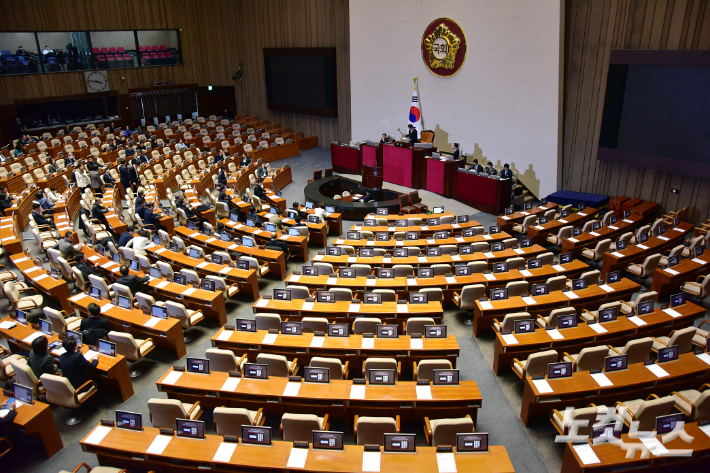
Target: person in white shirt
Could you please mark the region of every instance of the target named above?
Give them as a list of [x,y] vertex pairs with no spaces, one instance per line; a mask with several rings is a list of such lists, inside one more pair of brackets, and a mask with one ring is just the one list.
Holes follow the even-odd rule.
[[176,145],[177,150],[179,151],[183,151],[187,149],[187,147],[185,143],[184,144],[182,139],[180,139],[178,143]]
[[46,192],[46,194],[47,198],[52,205],[56,204],[56,203],[59,199],[61,195],[58,191],[56,186],[52,186],[50,190]]
[[54,52],[53,50],[48,47],[50,46],[45,46],[45,47],[42,53],[43,55],[47,55],[50,54]]
[[329,214],[325,211],[324,204],[325,203],[320,202],[314,209],[314,214],[320,217],[320,218],[323,223],[328,215]]
[[126,245],[127,248],[133,248],[134,254],[143,256],[147,256],[147,252],[145,250],[151,243],[150,238],[149,240],[150,235],[148,231],[144,230],[139,234],[141,235],[131,239]]
[[89,178],[85,170],[83,165],[75,170],[75,175],[77,186],[83,192],[85,188],[89,187]]

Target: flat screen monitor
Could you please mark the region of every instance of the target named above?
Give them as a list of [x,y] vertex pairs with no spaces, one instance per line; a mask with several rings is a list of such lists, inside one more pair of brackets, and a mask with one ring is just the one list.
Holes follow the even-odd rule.
[[684,305],[686,301],[686,294],[684,293],[681,293],[677,294],[671,295],[670,300],[670,307],[673,308]]
[[455,275],[458,276],[467,276],[472,274],[472,268],[469,266],[456,266],[455,269]]
[[328,325],[328,336],[337,337],[349,337],[349,325],[340,323],[333,323]]
[[253,238],[247,237],[243,237],[242,240],[242,245],[248,248],[253,248],[254,246],[254,242]]
[[580,227],[574,227],[572,231],[572,236],[575,237],[580,236],[582,232],[582,228]]
[[471,228],[464,228],[462,231],[462,236],[465,237],[474,237],[475,235],[475,229]]
[[119,428],[129,430],[142,431],[142,414],[133,412],[117,410],[116,413],[116,427]]
[[440,225],[440,219],[438,218],[432,218],[427,220],[427,224],[430,226],[436,226]]
[[317,215],[308,215],[307,219],[307,223],[316,224],[320,224],[321,222],[321,220],[319,216]]
[[495,242],[491,244],[491,251],[496,252],[502,251],[506,248],[504,248],[504,244],[501,242]]
[[534,269],[541,268],[542,266],[542,262],[541,258],[532,258],[534,259],[529,259],[527,262],[527,269]]
[[404,453],[416,453],[416,434],[400,434],[394,433],[392,434],[384,434],[384,441],[385,445],[384,450],[385,452]]
[[277,232],[277,228],[275,224],[271,223],[266,223],[265,226],[265,230],[269,232]]
[[103,245],[97,244],[96,247],[97,252],[102,256],[105,256],[105,248]]
[[490,299],[493,300],[504,300],[508,299],[508,293],[507,288],[497,288],[495,289],[491,289],[490,292]]
[[313,209],[314,205],[313,202],[306,202],[305,205],[306,209]]
[[428,302],[428,293],[424,292],[425,293],[410,293],[409,296],[409,303],[412,304],[427,304]]
[[683,422],[684,418],[684,413],[674,413],[672,414],[664,415],[656,417],[656,435],[661,435],[666,434],[674,430],[679,422]]
[[325,208],[325,210],[328,214],[335,213],[335,207],[333,206],[326,205]]
[[602,309],[598,311],[598,320],[600,323],[609,322],[617,320],[617,307],[612,307],[610,308]]
[[244,369],[244,378],[255,379],[261,379],[265,380],[268,379],[267,370],[267,365],[265,364],[246,363]]
[[212,235],[213,231],[212,229],[205,227],[202,230],[203,235],[208,236],[208,237]]
[[257,426],[242,425],[242,443],[247,444],[267,446],[271,446],[271,427]]
[[616,371],[623,370],[627,369],[628,355],[624,354],[624,355],[609,356],[605,358],[605,372],[611,372]]
[[563,378],[572,376],[572,362],[563,362],[559,363],[548,363],[548,379]]
[[408,257],[408,250],[405,248],[395,248],[393,251],[393,257],[398,258],[404,258]]
[[440,214],[444,213],[444,207],[434,207],[433,210],[433,214]]
[[398,227],[408,227],[408,221],[403,219],[397,219],[395,222],[395,226]]
[[374,219],[364,219],[363,224],[363,226],[370,227],[376,227],[377,225],[377,221]]
[[374,385],[394,385],[396,381],[396,371],[393,369],[370,369],[368,375],[369,373],[369,384]]
[[318,302],[329,303],[334,303],[335,301],[335,293],[328,291],[317,291],[316,294],[316,299]]
[[639,235],[639,243],[642,244],[647,242],[649,238],[649,234],[648,232],[644,232]]
[[162,319],[167,319],[167,308],[163,306],[153,305],[151,307],[151,315]]
[[275,207],[270,207],[269,212],[271,214],[275,215],[277,212],[277,208]]
[[535,332],[535,324],[533,319],[527,319],[525,320],[516,320],[514,323],[514,329],[516,334],[529,333]]
[[110,341],[99,339],[97,343],[98,347],[98,352],[103,355],[114,357],[116,356],[116,344]]
[[389,325],[382,324],[378,324],[376,330],[377,338],[398,338],[398,326],[393,324]]
[[176,419],[176,433],[178,437],[182,437],[196,439],[200,439],[204,440],[205,436],[204,421],[187,419]]
[[694,254],[695,258],[698,258],[704,254],[704,252],[705,248],[701,245],[697,245],[694,250]]
[[209,374],[210,370],[209,369],[209,359],[193,358],[187,357],[187,372],[202,374]]
[[31,388],[17,383],[13,385],[13,395],[15,399],[24,403],[29,404],[33,404],[32,389]]
[[96,299],[101,299],[101,292],[100,288],[96,287],[91,287],[90,290],[90,296]]
[[341,248],[339,247],[326,247],[326,255],[331,256],[340,256],[341,254]]
[[658,231],[659,235],[663,235],[667,232],[667,228],[665,224],[661,224],[660,226],[659,224]]
[[617,252],[621,251],[627,248],[628,242],[624,240],[620,240],[615,243],[616,250]]
[[425,325],[425,329],[424,338],[447,338],[447,325]]
[[389,268],[377,268],[377,274],[378,278],[394,278],[394,274],[393,269]]
[[380,208],[376,209],[376,215],[381,216],[387,216],[388,214],[389,213],[387,208]]
[[318,276],[318,271],[317,267],[313,266],[302,266],[302,271],[303,275],[312,276]]
[[677,344],[669,347],[660,348],[658,352],[658,364],[677,360],[679,355],[678,348]]
[[387,232],[376,232],[375,237],[377,241],[389,241],[389,233]]
[[[548,224],[548,217],[544,216],[540,216],[538,219],[538,225],[545,225],[547,222]],[[574,228],[573,231],[574,233]]]
[[274,289],[274,293],[273,296],[275,300],[279,300],[290,301],[291,299],[291,290],[287,289]]
[[210,257],[212,263],[215,264],[221,265],[222,263],[222,259],[221,255],[220,255],[213,253]]
[[501,232],[501,227],[498,225],[492,225],[494,226],[489,226],[489,234],[497,234]]
[[380,293],[368,292],[363,294],[363,303],[368,304],[381,304],[382,302],[382,294]]
[[493,266],[493,272],[496,273],[503,273],[508,272],[508,263],[506,262],[502,262],[500,263],[494,263]]
[[237,262],[237,268],[243,270],[250,270],[250,261],[242,259],[239,259]]
[[326,431],[312,431],[313,441],[312,439],[313,449],[334,450],[344,450],[343,444],[344,432]]
[[448,239],[449,236],[447,231],[438,231],[434,233],[434,239],[437,240]]
[[594,221],[592,224],[592,231],[598,231],[601,227],[601,222],[597,221]]
[[560,254],[559,258],[559,262],[560,264],[564,264],[572,262],[573,258],[572,253],[563,253],[565,254]]
[[195,223],[192,221],[188,221],[187,224],[188,229],[193,230],[195,229]]
[[255,227],[255,223],[253,219],[246,219],[246,225],[249,227]]
[[360,232],[354,231],[350,231],[346,233],[346,239],[349,240],[359,240],[361,239],[361,235]]
[[577,326],[577,316],[573,314],[571,315],[564,315],[558,316],[558,321],[557,328],[559,329],[572,328]]
[[472,254],[473,254],[473,247],[470,245],[463,245],[459,246],[459,254],[463,255]]
[[637,306],[636,311],[637,315],[645,315],[654,312],[654,301],[645,301],[637,304]]
[[186,275],[179,273],[174,273],[173,278],[174,276],[174,283],[181,285],[186,285]]
[[121,296],[119,295],[117,298],[117,303],[118,307],[129,310],[132,308],[132,304],[131,299],[127,298],[129,297]]
[[197,259],[201,258],[202,255],[199,249],[195,248],[190,248],[189,251],[189,255],[191,258],[195,258]]
[[304,382],[319,383],[329,383],[330,376],[329,375],[329,368],[325,367],[304,367]]
[[440,385],[459,385],[459,369],[433,369],[433,383],[435,386]]
[[612,215],[609,220],[609,225],[615,225],[618,221],[618,217],[616,215]]
[[511,215],[515,212],[514,211],[513,207],[508,207],[506,208],[505,209],[505,215]]
[[239,215],[234,213],[231,213],[230,216],[230,220],[234,222],[238,222],[239,220]]
[[419,233],[414,231],[407,231],[409,232],[405,232],[405,240],[410,241],[415,241],[419,239]]
[[52,334],[52,323],[47,320],[43,319],[39,319],[39,328],[41,332],[49,336],[53,335]]
[[246,332],[256,332],[256,325],[255,320],[247,319],[242,319],[238,318],[236,321],[236,330]]
[[575,290],[579,290],[586,289],[587,287],[587,278],[580,278],[578,279],[573,279],[572,282],[572,289]]
[[669,268],[672,267],[677,266],[680,262],[680,255],[676,255],[678,254],[671,256],[670,255],[667,259]]
[[281,322],[281,333],[288,335],[301,335],[302,331],[301,322],[291,322],[285,321],[287,322]]
[[359,251],[359,256],[362,257],[373,257],[374,255],[374,250],[371,248],[361,248]]
[[162,276],[159,268],[155,266],[151,266],[149,269],[149,275],[154,278],[161,278]]
[[427,256],[430,257],[439,257],[442,255],[442,251],[440,247],[428,247],[427,250]]
[[417,268],[417,278],[433,278],[434,276],[434,270],[431,268]]
[[467,215],[460,215],[458,216],[457,217],[457,221],[460,225],[460,223],[465,223],[469,222],[469,216]]
[[67,337],[73,337],[75,338],[77,343],[77,347],[81,347],[82,346],[83,338],[82,333],[78,331],[74,331],[70,330],[66,330]]
[[524,205],[524,209],[525,211],[533,209],[532,208],[532,203],[530,202],[526,202]]
[[533,242],[532,238],[523,238],[521,241],[521,247],[524,248],[528,248],[533,246]]
[[56,279],[58,279],[60,278],[60,274],[58,269],[54,267],[51,267],[50,270],[50,276]]
[[154,244],[159,246],[161,244],[161,240],[159,235],[154,235],[153,240],[153,242]]
[[457,440],[456,449],[457,453],[484,452],[488,452],[488,433],[456,433]]
[[569,210],[562,210],[560,213],[560,217],[564,219],[565,218],[569,216]]
[[356,270],[351,268],[339,268],[338,275],[342,278],[356,278]]
[[300,236],[300,232],[298,228],[289,228],[288,231],[288,235],[297,237]]
[[605,424],[598,427],[594,427],[592,431],[592,443],[597,444],[609,441],[615,439],[620,439],[621,434],[621,430],[616,430],[614,422],[613,423]]
[[608,272],[606,276],[606,280],[607,284],[612,284],[618,282],[621,278],[621,276],[620,271],[616,271],[612,272]]
[[134,271],[139,271],[140,269],[139,262],[136,260],[131,260],[129,264],[130,264],[130,269]]

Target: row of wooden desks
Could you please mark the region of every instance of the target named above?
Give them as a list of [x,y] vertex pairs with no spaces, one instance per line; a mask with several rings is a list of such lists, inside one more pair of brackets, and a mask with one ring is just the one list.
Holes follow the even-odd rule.
[[19,215],[17,214],[0,218],[0,245],[3,246],[8,254],[16,254],[22,252],[22,231],[19,226]]
[[63,310],[70,311],[71,309],[68,300],[70,293],[68,285],[66,281],[62,279],[55,279],[48,274],[48,270],[43,267],[36,266],[32,258],[27,257],[23,252],[18,254],[10,255],[10,259],[17,269],[21,271],[28,286],[34,287],[40,292],[59,302]]
[[282,280],[286,277],[286,267],[285,256],[283,252],[279,251],[257,248],[250,248],[232,243],[228,243],[214,237],[208,237],[197,231],[182,226],[175,229],[177,235],[182,238],[188,244],[193,244],[202,247],[211,251],[231,251],[256,258],[261,263],[267,263],[269,268],[269,272]]
[[[461,223],[451,223],[436,225],[428,225],[424,222],[420,225],[400,227],[394,225],[382,226],[369,226],[361,224],[355,224],[351,226],[351,231],[369,231],[374,233],[390,232],[388,233],[415,231],[425,235],[432,235],[436,232],[441,231],[446,231],[460,234],[464,229],[482,227],[480,223],[471,219],[469,222]],[[407,220],[403,218],[402,220]]]
[[289,301],[260,298],[252,307],[254,313],[274,313],[288,316],[290,320],[298,320],[302,317],[322,317],[334,322],[345,323],[350,323],[358,317],[372,317],[381,318],[386,323],[397,323],[401,331],[407,319],[411,317],[432,317],[436,323],[441,323],[443,316],[443,308],[440,302],[430,301],[425,304],[399,304],[395,302],[383,302],[379,304],[371,304],[355,303],[348,301],[337,301],[332,303],[318,302],[308,302],[304,299],[296,299]]
[[410,219],[417,218],[422,219],[447,217],[451,216],[455,218],[456,214],[447,211],[439,214],[426,213],[412,214],[405,214],[401,213],[397,214],[379,215],[373,214],[371,213],[366,215],[365,219],[385,218],[386,219],[393,222],[400,219]]
[[[100,382],[107,383],[113,388],[119,390],[122,400],[125,401],[131,397],[134,393],[126,359],[121,355],[118,354],[114,357],[103,355],[98,356],[99,362],[95,370],[87,372],[95,379]],[[31,341],[41,333],[30,325],[24,325],[20,323],[16,323],[15,319],[6,316],[1,322],[15,322],[16,324],[13,328],[5,329],[0,329],[0,335],[7,340],[14,351],[21,350],[29,351],[31,348]],[[45,336],[50,344],[60,339],[54,332],[51,337],[43,334],[38,336]],[[84,354],[89,351],[90,347],[85,344],[81,346]],[[60,354],[52,353],[57,361]],[[112,325],[117,325],[112,322]]]
[[539,215],[553,209],[558,209],[558,204],[550,202],[544,205],[540,205],[529,210],[519,211],[509,215],[499,215],[497,218],[497,225],[501,225],[501,230],[509,232],[512,231],[513,226],[517,224],[521,224],[525,218],[531,215]]
[[693,257],[688,259],[684,259],[677,265],[670,268],[657,268],[654,272],[651,286],[651,290],[658,292],[661,298],[680,291],[680,287],[686,282],[691,281],[695,281],[697,277],[706,275],[710,270],[710,253],[705,253],[698,258]]
[[[706,471],[710,452],[710,425],[701,426],[698,422],[684,423],[683,430],[692,440],[688,442],[678,437],[664,441],[664,435],[657,435],[656,438],[672,455],[642,454],[641,438],[632,437],[628,434],[621,434],[621,442],[635,454],[628,456],[629,451],[611,443],[602,443],[595,445],[589,443],[576,445],[571,443],[566,443],[562,464],[562,472],[569,473],[604,473],[616,471],[637,471],[641,470],[646,473]],[[683,451],[691,450],[693,454],[687,455],[679,454],[678,450]],[[589,455],[591,450],[594,456]]]
[[208,260],[193,258],[181,253],[164,248],[166,247],[156,245],[145,249],[152,260],[158,260],[170,263],[175,270],[175,267],[194,270],[202,277],[209,275],[223,277],[228,284],[237,284],[240,293],[248,294],[256,301],[259,297],[259,288],[257,278],[256,270],[253,269],[245,270],[224,265],[212,263]]
[[629,218],[618,221],[615,225],[603,226],[599,230],[590,232],[585,232],[577,236],[563,239],[561,247],[561,253],[572,253],[574,257],[579,257],[584,249],[589,249],[593,250],[596,244],[600,241],[607,239],[614,241],[619,237],[625,233],[633,231],[642,225],[645,221],[640,215],[631,215]]
[[553,309],[568,306],[572,306],[578,310],[598,308],[603,303],[619,300],[629,300],[629,297],[641,287],[638,283],[627,279],[623,279],[615,283],[607,285],[593,285],[583,290],[571,291],[553,291],[546,295],[524,298],[520,296],[511,297],[507,300],[485,301],[487,302],[476,301],[473,319],[473,333],[476,337],[481,330],[487,330],[491,328],[494,317],[501,321],[506,314],[525,311],[533,315],[544,313],[545,315]]
[[579,226],[594,218],[598,211],[596,208],[585,208],[582,212],[572,213],[565,218],[550,221],[542,225],[529,226],[527,236],[533,239],[534,243],[543,244],[547,241],[547,235],[554,234],[556,235],[563,226]]
[[[582,408],[592,402],[598,405],[613,406],[616,401],[626,401],[632,399],[645,399],[651,394],[662,396],[689,388],[698,388],[708,381],[710,370],[710,357],[707,353],[697,357],[693,352],[680,355],[677,360],[655,365],[647,366],[643,363],[630,364],[626,370],[603,373],[612,384],[604,387],[593,377],[590,371],[573,372],[571,377],[553,379],[535,380],[531,377],[526,377],[520,418],[525,426],[532,418],[540,416],[548,417],[553,408],[562,411],[568,407]],[[659,373],[660,377],[652,371],[650,367],[655,370],[662,369]]]
[[460,291],[465,285],[482,284],[488,288],[501,287],[513,281],[543,282],[552,277],[563,275],[571,279],[589,268],[586,264],[578,260],[561,265],[548,265],[528,270],[511,270],[507,272],[486,274],[482,273],[476,273],[464,276],[454,276],[436,275],[430,278],[409,278],[405,277],[383,278],[373,278],[361,277],[349,278],[337,277],[337,273],[331,276],[325,275],[314,276],[292,274],[286,279],[287,283],[305,286],[312,290],[335,288],[348,288],[358,293],[380,289],[390,289],[404,293],[417,292],[423,288],[441,288],[444,293],[444,302],[452,302],[454,291]]
[[[329,234],[342,235],[343,231],[342,214],[337,212],[326,214],[326,220],[329,225]],[[308,209],[304,206],[299,206],[299,211],[305,212],[309,214],[314,214],[314,209]]]
[[477,235],[469,237],[463,237],[459,236],[436,240],[432,238],[412,240],[399,240],[391,239],[386,241],[370,240],[365,239],[355,240],[349,240],[345,238],[339,238],[333,243],[336,245],[346,245],[356,247],[366,247],[383,248],[390,252],[399,247],[422,247],[448,245],[468,244],[482,242],[502,241],[511,237],[506,231],[492,235],[485,234],[483,235]]
[[[280,472],[295,471],[287,465],[293,446],[293,442],[273,441],[270,447],[239,443],[226,458],[217,457],[219,451],[229,446],[224,443],[222,436],[207,435],[205,440],[173,437],[161,454],[147,453],[148,449],[159,436],[159,429],[147,426],[140,432],[112,428],[98,444],[89,442],[94,432],[102,427],[97,426],[80,441],[84,452],[96,454],[101,465],[134,470],[150,469],[159,472],[182,472],[203,469],[219,472],[252,471],[275,471]],[[364,446],[345,445],[343,450],[309,450],[303,470],[311,472],[363,472]],[[490,446],[487,453],[453,453],[456,469],[460,472],[503,473],[515,472],[504,446]],[[407,454],[395,453],[379,453],[378,471],[387,472],[397,471],[422,472],[438,471],[436,447],[417,447],[416,453]]]
[[[228,233],[239,237],[248,236],[254,238],[258,245],[262,245],[271,240],[271,232],[260,228],[248,226],[225,218],[219,221],[225,225]],[[294,236],[281,232],[277,232],[278,239],[287,243],[288,247],[292,254],[298,257],[303,261],[308,261],[308,238],[304,236]]]
[[[306,222],[309,233],[309,239],[308,243],[313,243],[322,246],[324,249],[327,245],[327,227],[325,223],[316,223]],[[297,223],[294,219],[286,217],[279,217],[281,224],[285,226],[292,226]],[[262,212],[258,214],[264,222],[269,222],[269,218],[272,214],[268,212]],[[221,220],[221,222],[226,224],[225,219]]]
[[[365,385],[364,393],[358,393],[360,386],[354,385],[352,380],[330,380],[329,384],[300,382],[290,387],[289,377],[271,377],[267,380],[239,378],[240,382],[230,381],[229,373],[213,371],[208,375],[185,372],[176,372],[171,369],[156,382],[158,391],[165,393],[170,398],[192,403],[199,401],[201,406],[211,408],[223,406],[256,409],[263,408],[265,415],[278,415],[286,413],[308,413],[322,415],[327,413],[330,417],[350,422],[354,415],[366,415],[393,416],[395,412],[405,421],[422,423],[425,416],[433,419],[462,417],[469,414],[476,425],[478,411],[482,403],[482,397],[475,381],[460,381],[460,385],[440,386],[430,385],[431,397],[423,394],[414,381],[399,381],[394,385]],[[298,387],[297,392],[285,391]]]
[[297,356],[300,365],[307,366],[313,357],[336,357],[344,363],[348,360],[351,377],[360,377],[364,360],[373,357],[394,357],[403,364],[403,371],[411,373],[413,368],[412,363],[427,359],[448,359],[455,369],[460,350],[455,336],[449,335],[445,338],[423,338],[415,339],[408,335],[401,335],[397,338],[365,338],[361,335],[351,333],[348,337],[316,336],[312,333],[304,333],[300,335],[277,334],[274,340],[273,335],[264,330],[249,333],[221,328],[211,339],[213,347],[231,350],[238,356],[247,354],[250,362],[256,362],[256,357],[260,352],[284,355],[289,359]]
[[[48,404],[34,400],[33,404],[28,404],[22,403],[21,407],[16,408],[17,415],[8,429],[15,428],[27,435],[35,437],[42,441],[47,457],[50,458],[60,451],[63,447],[63,443],[50,407]],[[4,404],[9,398],[0,391],[0,404]]]
[[686,301],[686,304],[673,309],[680,316],[675,316],[674,311],[669,313],[658,307],[654,312],[641,316],[620,316],[614,321],[596,325],[596,330],[586,323],[579,323],[577,327],[554,331],[538,329],[531,333],[511,334],[504,335],[499,332],[496,333],[493,368],[495,374],[499,375],[502,369],[510,368],[514,358],[524,360],[533,353],[552,349],[558,351],[561,357],[564,351],[575,355],[585,348],[603,345],[624,346],[627,341],[647,337],[667,336],[673,330],[691,326],[695,319],[703,317],[706,311],[704,307]]
[[509,248],[502,251],[490,252],[478,252],[467,254],[458,254],[452,253],[439,256],[428,256],[424,253],[415,256],[395,257],[389,254],[369,257],[344,254],[338,255],[317,254],[313,258],[314,262],[330,263],[335,266],[345,266],[356,263],[380,267],[389,267],[394,265],[405,264],[417,267],[426,267],[433,264],[464,264],[475,261],[485,261],[490,264],[503,262],[509,258],[522,257],[526,259],[534,258],[548,251],[540,245],[534,245],[526,248]]

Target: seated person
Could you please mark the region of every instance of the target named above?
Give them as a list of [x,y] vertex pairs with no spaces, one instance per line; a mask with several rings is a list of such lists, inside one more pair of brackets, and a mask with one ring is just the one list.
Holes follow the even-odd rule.
[[34,339],[31,344],[31,349],[27,361],[35,376],[38,380],[42,374],[56,374],[58,370],[53,357],[48,351],[48,341],[47,337],[41,336]]
[[[90,363],[84,356],[78,346],[76,338],[69,336],[63,340],[62,345],[65,351],[60,357],[60,364],[62,371],[62,375],[68,379],[74,389],[77,389],[87,383],[90,379],[86,371],[88,369],[95,369],[98,364],[98,352],[94,357]],[[82,393],[90,388],[90,385],[82,389]]]
[[81,252],[77,252],[75,255],[75,263],[74,267],[80,271],[85,282],[89,282],[89,275],[102,276],[94,268],[85,261],[84,254]]
[[135,275],[129,274],[129,268],[125,265],[121,265],[119,269],[121,276],[115,281],[118,283],[128,287],[133,295],[139,292],[143,292],[143,284],[144,284],[150,281],[150,277],[146,276],[142,278]]
[[239,166],[246,167],[251,166],[252,162],[251,157],[250,158],[247,154],[243,154],[240,160]]
[[278,251],[282,251],[288,255],[288,244],[284,241],[278,240],[278,236],[276,232],[271,232],[271,240],[265,243],[265,248]]
[[263,224],[259,216],[256,212],[254,206],[250,206],[249,213],[248,213],[246,218],[254,221],[255,226],[260,228]]
[[155,212],[155,202],[151,202],[147,204],[144,223],[145,221],[146,226],[152,226],[156,230],[165,230],[165,229],[158,219],[165,215],[161,212]]
[[80,329],[88,333],[84,336],[84,342],[90,345],[95,345],[98,340],[106,337],[111,330],[111,326],[109,320],[105,318],[101,318],[101,308],[93,302],[88,305],[87,309],[90,317],[82,319]]

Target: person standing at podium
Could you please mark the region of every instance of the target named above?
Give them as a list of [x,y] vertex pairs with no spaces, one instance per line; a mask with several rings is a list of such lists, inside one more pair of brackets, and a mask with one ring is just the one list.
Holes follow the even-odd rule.
[[454,161],[458,160],[460,155],[459,144],[460,143],[454,143],[454,150],[453,157]]
[[413,125],[409,123],[408,128],[409,130],[406,136],[409,140],[411,145],[418,143],[418,134],[416,129],[414,129]]

